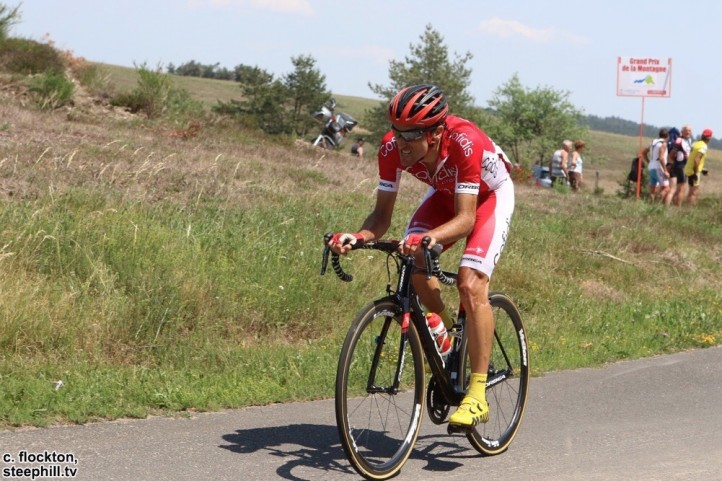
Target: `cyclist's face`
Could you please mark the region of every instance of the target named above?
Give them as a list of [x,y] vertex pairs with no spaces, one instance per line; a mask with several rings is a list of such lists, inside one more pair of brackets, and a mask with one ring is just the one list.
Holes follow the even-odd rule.
[[398,129],[392,125],[392,130],[394,133],[398,146],[401,164],[405,167],[408,167],[423,159],[428,152],[429,147],[428,140],[430,133],[430,129],[414,129],[408,130]]

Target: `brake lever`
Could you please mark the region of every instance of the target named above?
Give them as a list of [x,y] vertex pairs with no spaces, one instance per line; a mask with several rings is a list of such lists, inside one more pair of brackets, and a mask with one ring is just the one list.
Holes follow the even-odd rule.
[[428,246],[432,239],[428,236],[425,236],[422,240],[422,246],[424,250],[424,256],[426,271],[426,275],[427,279],[431,279],[433,276],[432,259],[431,255],[431,251]]

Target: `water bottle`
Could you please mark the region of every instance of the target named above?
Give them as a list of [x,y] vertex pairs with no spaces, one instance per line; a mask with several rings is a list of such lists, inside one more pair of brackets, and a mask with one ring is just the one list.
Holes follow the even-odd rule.
[[449,354],[452,350],[451,341],[443,321],[437,313],[427,313],[426,316],[427,323],[430,331],[437,344],[437,348],[441,355],[443,357]]

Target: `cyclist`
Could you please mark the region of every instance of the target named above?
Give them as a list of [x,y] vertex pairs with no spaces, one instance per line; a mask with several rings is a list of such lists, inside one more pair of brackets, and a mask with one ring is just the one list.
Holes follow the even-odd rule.
[[400,249],[402,255],[415,255],[417,269],[412,277],[415,289],[425,309],[439,314],[447,328],[453,324],[453,318],[445,308],[440,293],[440,286],[436,278],[426,279],[421,242],[426,235],[431,238],[430,247],[439,242],[447,249],[460,239],[466,238],[466,246],[461,258],[457,284],[461,301],[467,316],[467,330],[472,374],[469,388],[459,407],[449,420],[452,425],[469,428],[488,420],[489,410],[485,397],[485,387],[494,330],[493,314],[488,299],[488,286],[491,275],[506,242],[514,206],[514,188],[509,174],[511,165],[502,150],[473,123],[459,117],[448,115],[448,103],[442,91],[434,85],[414,85],[403,89],[390,101],[388,111],[391,129],[383,138],[378,154],[380,180],[374,208],[357,233],[336,233],[329,242],[330,249],[339,254],[347,254],[356,242],[369,242],[382,237],[389,228],[403,170],[431,186],[408,223]]

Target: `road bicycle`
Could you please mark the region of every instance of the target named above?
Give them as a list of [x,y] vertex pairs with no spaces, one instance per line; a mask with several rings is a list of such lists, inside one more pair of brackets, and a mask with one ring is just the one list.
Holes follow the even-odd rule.
[[[411,282],[414,259],[399,253],[399,240],[381,240],[367,243],[358,242],[351,248],[376,250],[386,253],[387,295],[370,303],[361,310],[351,325],[342,347],[338,364],[335,391],[336,422],[344,451],[353,468],[366,479],[383,480],[397,475],[411,453],[419,433],[425,404],[431,421],[438,425],[446,423],[451,407],[460,405],[471,376],[463,306],[459,308],[456,324],[449,331],[453,345],[452,352],[443,358],[427,325],[424,312]],[[451,434],[461,432],[482,456],[491,456],[506,451],[518,431],[525,410],[529,378],[529,357],[526,332],[519,310],[508,296],[500,292],[491,292],[489,296],[495,319],[494,341],[488,372],[486,395],[490,410],[489,422],[462,431],[449,424],[447,430]],[[423,243],[428,276],[436,276],[444,286],[456,284],[457,273],[440,269],[440,249],[428,249],[428,239]],[[327,271],[329,255],[334,272],[343,281],[350,282],[354,277],[342,269],[339,256],[326,247],[323,254],[321,276]],[[429,384],[425,383],[425,359],[431,374]],[[328,233],[324,239],[326,245],[331,237]]]

